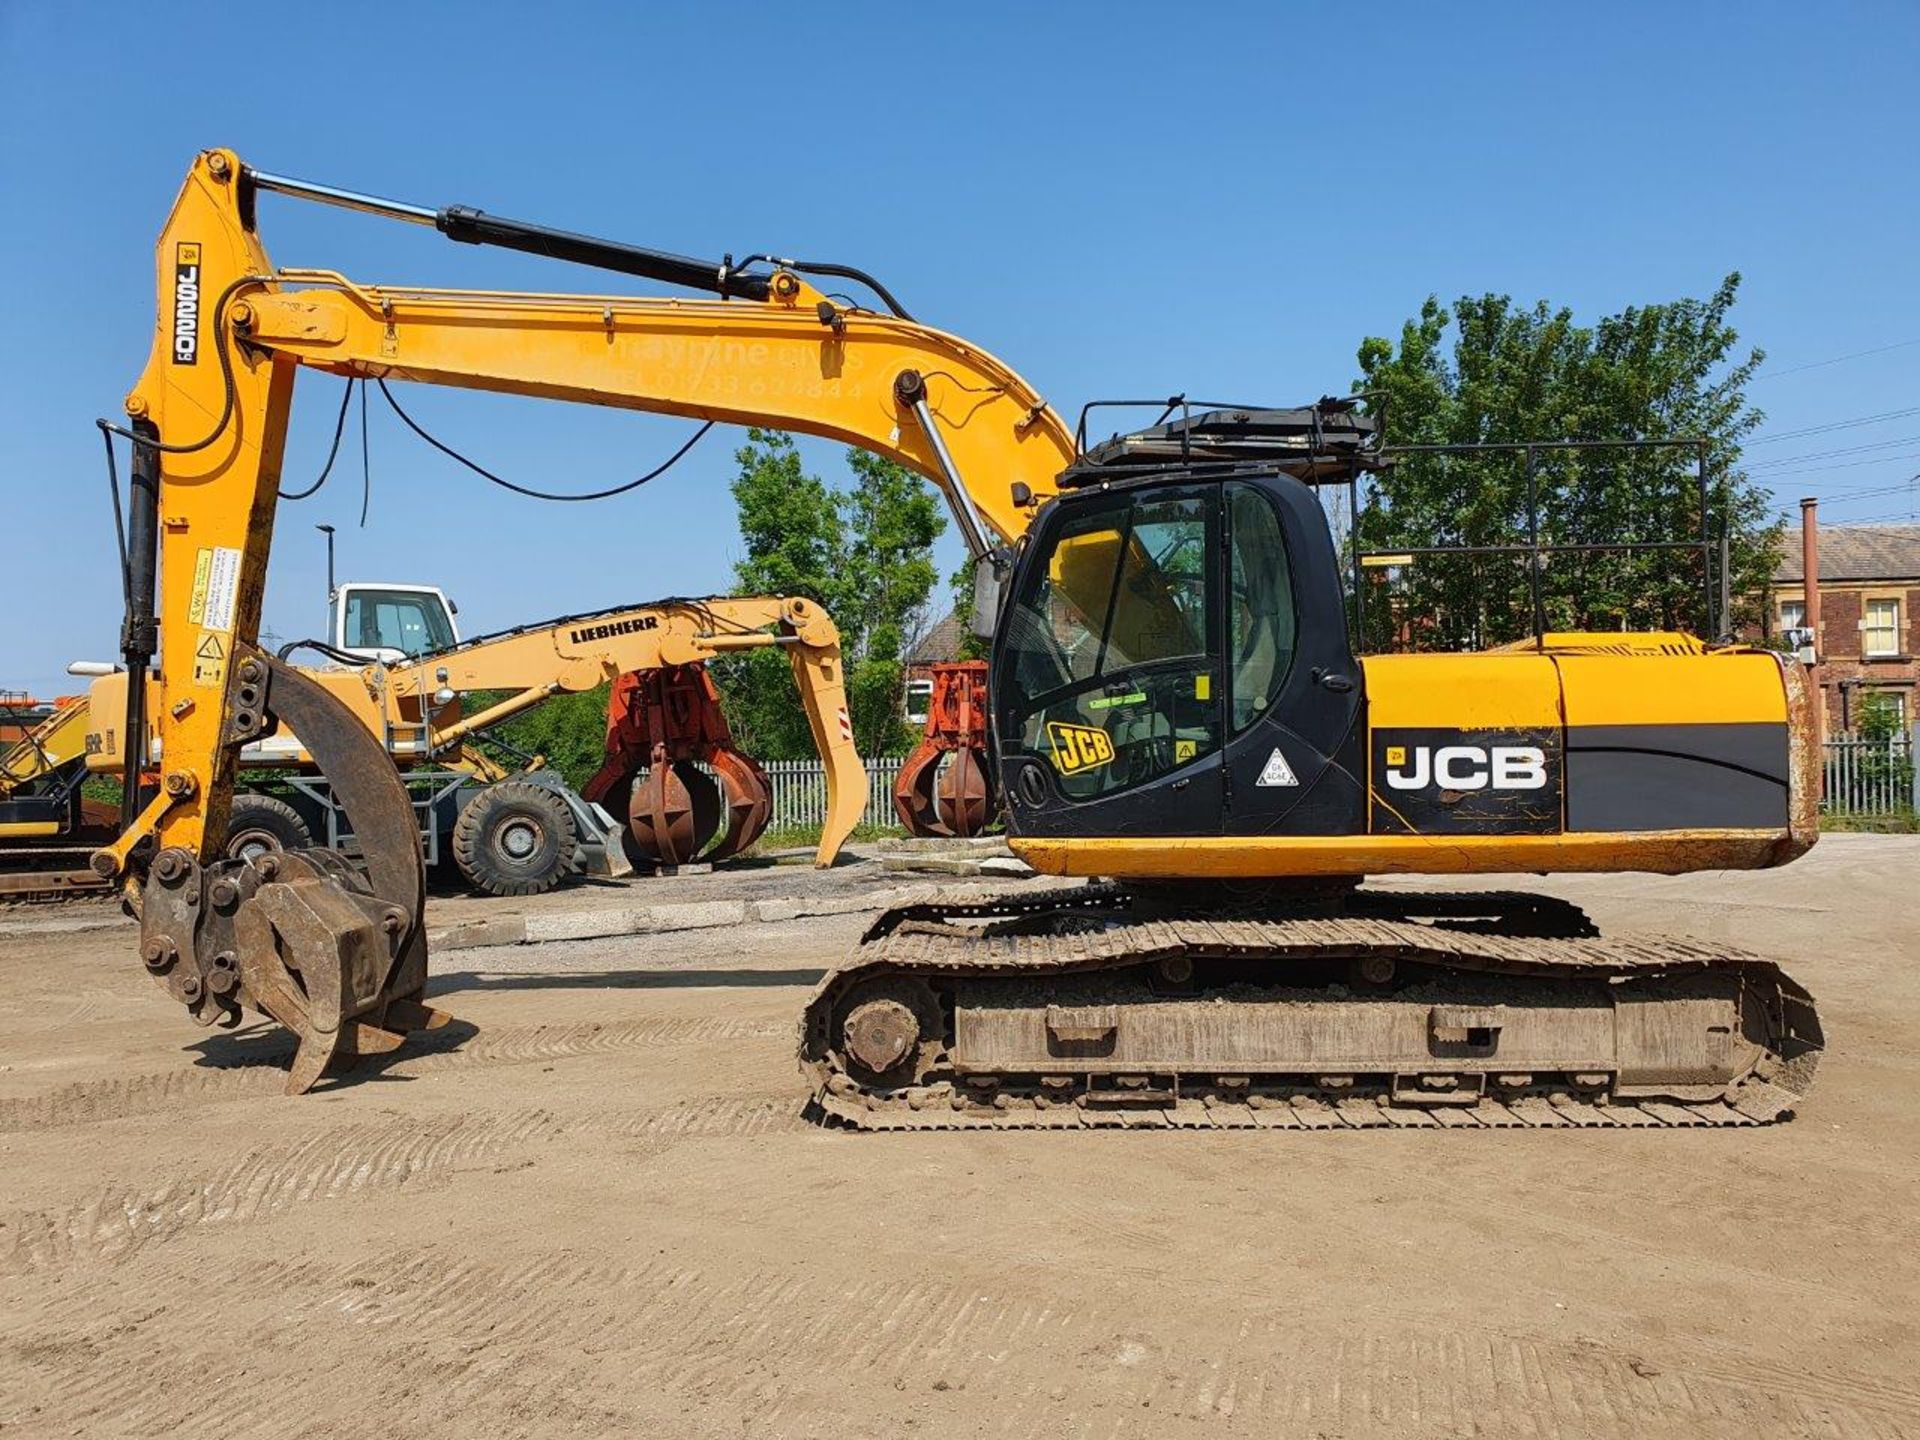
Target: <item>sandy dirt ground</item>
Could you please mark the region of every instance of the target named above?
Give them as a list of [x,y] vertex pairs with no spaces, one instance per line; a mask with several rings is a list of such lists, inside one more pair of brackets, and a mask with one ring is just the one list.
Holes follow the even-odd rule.
[[275,1094],[287,1046],[268,1028],[209,1036],[163,999],[118,931],[0,935],[0,1435],[817,1436],[1920,1436],[1920,1058],[1920,840],[1844,836],[1781,873],[1677,878],[1601,877],[1534,883],[1581,901],[1607,929],[1674,930],[1737,940],[1782,956],[1821,1000],[1831,1049],[1801,1116],[1770,1130],[1195,1132],[853,1135],[810,1128],[792,1055],[794,1018],[811,982],[854,941],[861,918],[446,954],[436,968],[436,999],[474,1029],[299,1101]]

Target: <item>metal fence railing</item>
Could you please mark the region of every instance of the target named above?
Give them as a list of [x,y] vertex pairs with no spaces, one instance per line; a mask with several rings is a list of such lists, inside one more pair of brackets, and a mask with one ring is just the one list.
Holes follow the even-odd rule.
[[[823,824],[826,817],[825,769],[819,760],[763,761],[772,791],[771,829],[814,827]],[[862,824],[894,826],[899,824],[892,805],[893,786],[904,760],[900,756],[864,760],[868,779],[868,796]]]
[[1843,734],[1828,737],[1824,747],[1824,785],[1821,809],[1825,814],[1850,817],[1910,817],[1920,810],[1920,792],[1916,780],[1916,730],[1879,739]]

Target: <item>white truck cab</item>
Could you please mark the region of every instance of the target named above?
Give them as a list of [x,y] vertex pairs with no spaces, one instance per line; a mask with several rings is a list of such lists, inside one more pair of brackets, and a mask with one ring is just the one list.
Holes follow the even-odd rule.
[[363,581],[339,584],[331,594],[331,644],[334,649],[367,660],[391,664],[458,645],[457,606],[436,586],[404,583]]

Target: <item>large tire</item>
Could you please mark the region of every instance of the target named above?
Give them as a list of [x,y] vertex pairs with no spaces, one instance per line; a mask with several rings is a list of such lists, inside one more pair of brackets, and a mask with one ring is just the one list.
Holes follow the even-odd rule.
[[571,812],[559,794],[538,784],[506,780],[486,788],[461,812],[453,831],[452,855],[461,874],[477,889],[494,896],[525,896],[543,893],[557,886],[574,868],[578,836]]
[[224,854],[233,859],[247,859],[267,852],[309,848],[315,843],[305,819],[289,804],[273,796],[256,793],[238,793],[233,796]]

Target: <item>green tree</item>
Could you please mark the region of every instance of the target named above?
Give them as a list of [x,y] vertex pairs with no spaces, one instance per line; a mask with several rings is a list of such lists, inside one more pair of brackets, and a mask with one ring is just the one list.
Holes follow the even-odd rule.
[[[604,753],[609,686],[603,684],[589,691],[558,695],[544,701],[526,713],[505,722],[490,732],[511,749],[508,755],[495,757],[516,765],[518,754],[544,756],[548,765],[560,773],[577,790],[600,769]],[[508,692],[482,692],[468,698],[467,711],[474,714]]]
[[950,609],[961,621],[962,635],[955,659],[964,661],[983,660],[989,658],[990,644],[988,639],[973,633],[976,561],[970,557],[963,560],[948,578]]
[[[849,706],[857,743],[865,755],[898,754],[911,740],[899,715],[905,637],[923,616],[938,577],[930,550],[946,523],[937,498],[926,484],[896,464],[860,450],[847,451],[851,485],[837,490],[806,471],[791,436],[755,428],[735,457],[739,467],[733,486],[746,553],[735,567],[735,594],[799,594],[825,605],[841,632]],[[714,665],[736,736],[749,752],[768,759],[809,757],[815,750],[783,655],[756,650]]]
[[1911,815],[1911,799],[1914,793],[1914,756],[1905,743],[1906,733],[1899,709],[1889,695],[1870,691],[1859,698],[1856,716],[1853,762],[1850,768],[1855,787],[1853,795],[1881,804],[1891,804],[1894,813]]
[[[1741,280],[1733,273],[1708,297],[1629,308],[1588,325],[1543,301],[1523,308],[1504,295],[1464,296],[1449,310],[1431,296],[1394,342],[1370,337],[1359,346],[1360,388],[1386,420],[1390,444],[1419,445],[1538,441],[1707,438],[1711,533],[1730,535],[1732,591],[1738,604],[1758,594],[1773,564],[1779,534],[1765,493],[1739,469],[1740,443],[1763,419],[1744,394],[1763,352],[1741,352],[1729,316]],[[1700,533],[1693,451],[1599,449],[1537,452],[1541,540],[1562,544],[1690,540]],[[1476,455],[1407,455],[1379,478],[1357,519],[1358,542],[1370,550],[1435,544],[1500,545],[1527,539],[1527,466],[1520,453],[1488,452]],[[1526,564],[1520,557],[1422,557],[1400,574],[1391,615],[1370,589],[1367,645],[1447,649],[1503,643],[1530,634],[1532,617]],[[1566,554],[1546,560],[1541,579],[1546,620],[1551,629],[1704,628],[1702,576],[1697,552]]]

